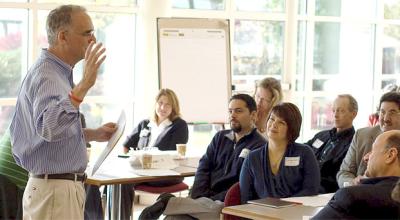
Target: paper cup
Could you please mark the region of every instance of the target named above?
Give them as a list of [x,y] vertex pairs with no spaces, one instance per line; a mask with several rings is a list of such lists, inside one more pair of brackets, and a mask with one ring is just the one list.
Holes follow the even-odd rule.
[[184,157],[185,157],[186,153],[186,144],[176,144],[176,148],[179,155],[179,156]]
[[150,154],[144,153],[142,156],[142,168],[145,169],[151,169],[152,165],[152,155]]

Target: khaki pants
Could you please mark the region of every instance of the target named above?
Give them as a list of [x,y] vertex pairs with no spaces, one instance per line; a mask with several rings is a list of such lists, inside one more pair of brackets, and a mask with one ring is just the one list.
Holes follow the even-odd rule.
[[23,219],[29,220],[66,219],[64,220],[77,219],[84,219],[85,191],[84,192],[83,182],[78,181],[51,179],[47,179],[29,178],[23,197]]

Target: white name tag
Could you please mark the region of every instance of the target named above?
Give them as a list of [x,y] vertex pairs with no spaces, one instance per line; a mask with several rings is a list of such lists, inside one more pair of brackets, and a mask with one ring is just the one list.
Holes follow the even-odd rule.
[[246,158],[250,152],[250,150],[245,148],[243,149],[242,150],[239,156],[239,157],[244,158]]
[[300,157],[285,157],[285,166],[298,166],[300,161]]
[[144,130],[141,130],[140,135],[140,137],[147,137],[149,135],[150,131],[146,129],[142,129]]
[[312,145],[313,147],[318,149],[319,148],[324,144],[324,142],[318,139],[316,139],[313,143]]

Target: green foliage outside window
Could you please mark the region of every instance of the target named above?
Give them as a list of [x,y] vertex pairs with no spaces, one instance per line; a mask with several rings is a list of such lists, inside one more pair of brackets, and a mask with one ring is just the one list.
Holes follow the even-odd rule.
[[387,19],[400,19],[400,2],[396,4],[385,4],[384,9],[384,18]]
[[17,96],[18,86],[20,84],[21,70],[21,48],[17,48],[19,49],[15,49],[7,51],[0,51],[0,97],[13,97]]

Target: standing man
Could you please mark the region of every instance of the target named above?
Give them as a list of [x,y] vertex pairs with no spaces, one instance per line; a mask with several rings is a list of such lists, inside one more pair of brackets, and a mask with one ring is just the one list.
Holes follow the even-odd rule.
[[[96,39],[93,34],[93,26],[90,18],[83,7],[72,5],[64,5],[53,10],[48,14],[46,26],[49,45],[49,49],[43,49],[39,58],[30,69],[21,86],[16,106],[16,111],[13,117],[10,128],[14,157],[17,163],[29,172],[29,179],[23,196],[23,219],[83,219],[83,213],[85,201],[85,193],[83,185],[86,176],[84,172],[88,161],[85,143],[91,141],[107,141],[116,130],[116,124],[108,123],[96,129],[83,129],[80,119],[79,106],[89,90],[95,83],[98,71],[105,58],[105,50],[100,43],[96,45]],[[82,59],[86,60],[82,80],[73,88],[73,66]]]
[[166,215],[174,219],[192,219],[193,217],[197,219],[219,219],[220,212],[223,206],[223,202],[228,189],[235,183],[239,181],[239,176],[242,164],[250,151],[266,144],[265,139],[259,134],[254,126],[254,121],[256,117],[257,111],[256,103],[251,96],[244,94],[236,94],[230,99],[229,108],[230,122],[231,130],[224,130],[217,133],[212,140],[205,153],[201,159],[196,174],[191,194],[191,198],[176,198],[169,194],[161,194],[156,203],[143,210],[139,219],[156,219],[162,214]]
[[380,100],[379,109],[379,125],[374,127],[368,127],[357,130],[353,138],[347,153],[338,173],[337,178],[340,189],[346,185],[356,185],[360,183],[360,179],[365,177],[364,174],[366,170],[367,166],[364,156],[371,151],[372,144],[378,135],[389,130],[400,130],[400,93],[396,92],[390,92],[383,95]]
[[335,127],[329,130],[325,130],[318,133],[310,140],[305,144],[311,146],[319,163],[321,178],[319,193],[330,193],[335,192],[338,188],[338,184],[336,180],[336,175],[345,156],[355,132],[353,125],[353,121],[357,115],[358,109],[358,103],[351,95],[347,94],[338,95],[333,104],[334,122]]
[[343,188],[338,190],[330,201],[313,219],[400,219],[400,203],[391,198],[391,194],[396,185],[396,183],[400,178],[400,131],[392,130],[383,133],[377,137],[372,147],[372,151],[366,155],[367,167],[366,173],[367,178],[361,180],[359,185]]

